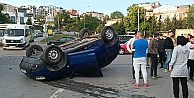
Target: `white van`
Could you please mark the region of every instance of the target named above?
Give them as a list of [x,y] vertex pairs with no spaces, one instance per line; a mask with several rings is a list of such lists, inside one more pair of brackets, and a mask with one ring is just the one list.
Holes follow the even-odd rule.
[[31,25],[27,25],[13,24],[0,24],[0,28],[4,28],[3,39],[2,38],[3,48],[4,50],[9,49],[25,49],[28,45],[29,47],[30,42],[34,41],[34,36],[32,35],[34,35],[32,31],[34,31],[31,29],[33,29]]

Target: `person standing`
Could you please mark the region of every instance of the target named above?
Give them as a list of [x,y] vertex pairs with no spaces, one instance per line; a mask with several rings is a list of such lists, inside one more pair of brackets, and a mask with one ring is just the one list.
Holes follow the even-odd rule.
[[190,43],[189,41],[186,45],[190,50],[189,58],[187,64],[189,70],[190,68],[189,72],[190,70],[189,75],[189,80],[194,81],[193,79],[194,69],[194,36],[191,36],[190,39]]
[[[150,53],[148,51],[148,47],[146,52],[147,54],[146,60],[147,64],[148,69],[150,66],[151,68],[152,59],[151,61]],[[153,38],[153,36],[152,35],[148,35],[146,38],[148,42],[149,45],[150,40],[154,39]]]
[[183,98],[188,98],[188,89],[187,80],[188,72],[187,63],[189,55],[189,49],[186,45],[187,43],[187,39],[182,36],[178,36],[177,39],[177,45],[174,49],[172,54],[172,58],[169,64],[169,71],[171,71],[171,73],[170,77],[172,78],[173,82],[173,93],[175,98],[179,98],[179,81],[180,81],[182,86]]
[[169,29],[168,36],[165,40],[165,49],[167,58],[166,59],[164,66],[164,72],[168,72],[168,69],[169,65],[172,55],[172,54],[174,47],[173,40],[172,39],[174,35],[174,32],[173,32],[170,30]]
[[158,62],[157,55],[159,54],[158,51],[158,40],[157,40],[159,36],[159,35],[157,32],[155,35],[154,33],[154,38],[149,42],[148,49],[149,54],[150,52],[151,62],[152,60],[151,69],[151,74],[150,74],[152,79],[158,78],[161,77],[157,74],[157,70]]
[[165,60],[165,41],[163,37],[163,34],[159,34],[158,45],[159,59],[161,65],[160,68],[164,68],[163,67]]
[[133,46],[132,44],[132,48],[134,48],[135,49],[133,61],[134,71],[135,69],[135,74],[136,84],[135,82],[134,86],[138,87],[140,86],[139,81],[139,74],[140,68],[143,75],[144,84],[144,88],[145,87],[149,86],[147,82],[147,78],[146,63],[146,52],[148,45],[147,39],[146,41],[144,38],[144,33],[140,31],[138,31],[137,34],[138,39],[134,41]]
[[[132,53],[132,78],[135,79],[135,73],[133,65],[133,60],[135,49],[132,49],[132,46],[135,40],[139,38],[137,36],[137,32],[136,30],[134,38],[131,38],[129,41],[126,46],[128,51],[130,52],[128,53]],[[140,73],[140,77],[142,77],[141,72]],[[131,47],[131,48],[130,49],[130,47]]]

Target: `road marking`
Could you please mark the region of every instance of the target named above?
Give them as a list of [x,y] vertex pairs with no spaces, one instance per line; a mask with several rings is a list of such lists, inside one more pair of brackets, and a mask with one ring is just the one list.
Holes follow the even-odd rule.
[[190,83],[186,83],[188,84],[188,88],[194,92],[194,88]]
[[57,98],[58,96],[64,89],[59,88],[53,95],[48,98]]

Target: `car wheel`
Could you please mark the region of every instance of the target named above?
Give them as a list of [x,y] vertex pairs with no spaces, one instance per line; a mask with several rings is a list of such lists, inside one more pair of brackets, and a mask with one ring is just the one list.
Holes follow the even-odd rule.
[[102,39],[107,42],[111,42],[114,38],[115,37],[115,33],[113,28],[109,26],[106,26],[102,28],[101,33]]
[[92,34],[91,30],[87,28],[82,28],[84,29],[81,29],[79,33],[79,37],[81,38],[85,35],[92,35]]
[[54,65],[60,63],[63,57],[63,53],[61,49],[59,49],[61,48],[55,45],[52,45],[50,46],[45,49],[44,50],[42,55],[42,59],[48,64],[50,65]]
[[43,48],[39,45],[30,45],[26,50],[26,56],[28,57],[32,55],[36,54],[43,51]]
[[125,53],[124,49],[121,48],[119,51],[119,54],[122,55]]

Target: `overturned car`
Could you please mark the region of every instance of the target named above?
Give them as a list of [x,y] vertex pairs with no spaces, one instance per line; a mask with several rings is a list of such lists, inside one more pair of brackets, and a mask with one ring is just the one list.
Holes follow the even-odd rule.
[[110,64],[117,56],[119,52],[120,48],[119,40],[118,35],[113,29],[113,28],[109,26],[105,26],[101,31],[101,34],[97,34],[93,35],[89,29],[85,28],[81,30],[79,35],[80,37],[79,39],[75,40],[62,44],[58,46],[54,45],[51,45],[47,47],[43,50],[42,46],[37,45],[33,45],[29,46],[26,50],[26,55],[21,61],[19,67],[22,72],[27,76],[34,79],[39,80],[49,80],[53,79],[67,75],[71,76],[71,78],[76,75],[88,76],[92,75],[103,76],[101,69],[102,68]]

